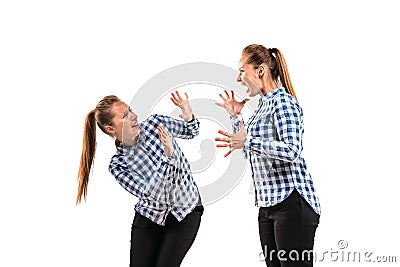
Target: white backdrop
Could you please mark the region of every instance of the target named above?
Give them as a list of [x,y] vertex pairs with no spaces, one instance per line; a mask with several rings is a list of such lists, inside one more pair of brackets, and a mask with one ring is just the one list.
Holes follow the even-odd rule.
[[[242,48],[252,42],[280,48],[285,56],[299,100],[305,112],[304,155],[312,173],[322,206],[322,217],[316,236],[315,249],[320,260],[315,266],[336,266],[344,264],[341,252],[372,252],[371,261],[376,256],[396,256],[400,262],[397,241],[400,237],[398,226],[400,222],[396,215],[398,209],[399,159],[398,63],[400,59],[398,32],[399,19],[395,1],[190,1],[42,1],[1,1],[0,6],[0,74],[2,128],[1,132],[0,229],[0,266],[128,266],[130,234],[135,199],[123,190],[107,171],[108,161],[114,150],[113,142],[105,135],[98,134],[98,148],[86,203],[75,208],[76,178],[81,148],[84,116],[104,96],[113,93],[129,103],[137,90],[154,75],[170,67],[191,62],[211,62],[237,68]],[[257,214],[253,195],[249,193],[250,174],[248,169],[246,175],[230,194],[206,208],[198,237],[181,266],[265,266],[259,259],[260,248],[258,239]],[[338,249],[339,240],[347,241],[347,249]],[[367,266],[382,266],[371,262]],[[361,263],[345,263],[356,266]]]

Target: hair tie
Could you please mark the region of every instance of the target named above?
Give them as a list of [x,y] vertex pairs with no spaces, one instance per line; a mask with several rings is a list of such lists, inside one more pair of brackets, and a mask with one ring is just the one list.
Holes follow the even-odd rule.
[[275,48],[268,48],[269,53],[272,55],[274,52]]

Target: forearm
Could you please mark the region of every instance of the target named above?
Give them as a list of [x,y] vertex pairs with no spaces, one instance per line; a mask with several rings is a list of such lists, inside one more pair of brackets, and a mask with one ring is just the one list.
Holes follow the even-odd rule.
[[250,137],[245,138],[243,150],[245,154],[252,153],[262,156],[276,159],[289,162],[293,162],[296,161],[300,154],[301,148],[298,143],[286,143],[282,141],[273,140],[269,140],[264,138],[258,137]]
[[192,139],[193,138],[199,134],[200,123],[198,119],[193,115],[191,120],[190,120],[187,122],[186,123],[187,135],[188,139]]
[[198,135],[199,133],[200,122],[199,121],[193,114],[192,119],[187,122],[185,120],[172,118],[172,117],[161,115],[158,116],[161,121],[171,133],[173,136],[178,138],[185,139],[191,139]]
[[237,114],[237,115],[232,117],[232,116],[230,117],[233,133],[237,133],[239,130],[240,126],[240,122],[243,122],[244,125],[243,119],[241,114]]

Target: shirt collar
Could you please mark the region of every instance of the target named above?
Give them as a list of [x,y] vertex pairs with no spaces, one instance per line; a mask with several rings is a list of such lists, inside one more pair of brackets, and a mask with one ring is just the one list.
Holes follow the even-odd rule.
[[269,92],[262,97],[262,100],[265,101],[270,100],[268,99],[274,98],[277,94],[284,93],[286,92],[285,88],[281,87],[279,87]]

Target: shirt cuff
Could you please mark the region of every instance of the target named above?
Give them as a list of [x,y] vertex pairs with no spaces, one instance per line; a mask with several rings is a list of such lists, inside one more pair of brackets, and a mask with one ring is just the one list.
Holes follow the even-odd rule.
[[245,154],[246,158],[248,157],[250,150],[251,140],[251,136],[248,136],[244,139],[243,152]]
[[232,123],[238,123],[243,120],[242,117],[242,115],[240,114],[238,114],[232,117],[230,117]]
[[174,156],[174,152],[171,157],[166,156],[168,155],[163,154],[162,159],[165,162],[169,165],[175,166],[176,161]]
[[193,113],[192,115],[192,119],[186,122],[189,123],[193,123],[195,121],[195,117]]

